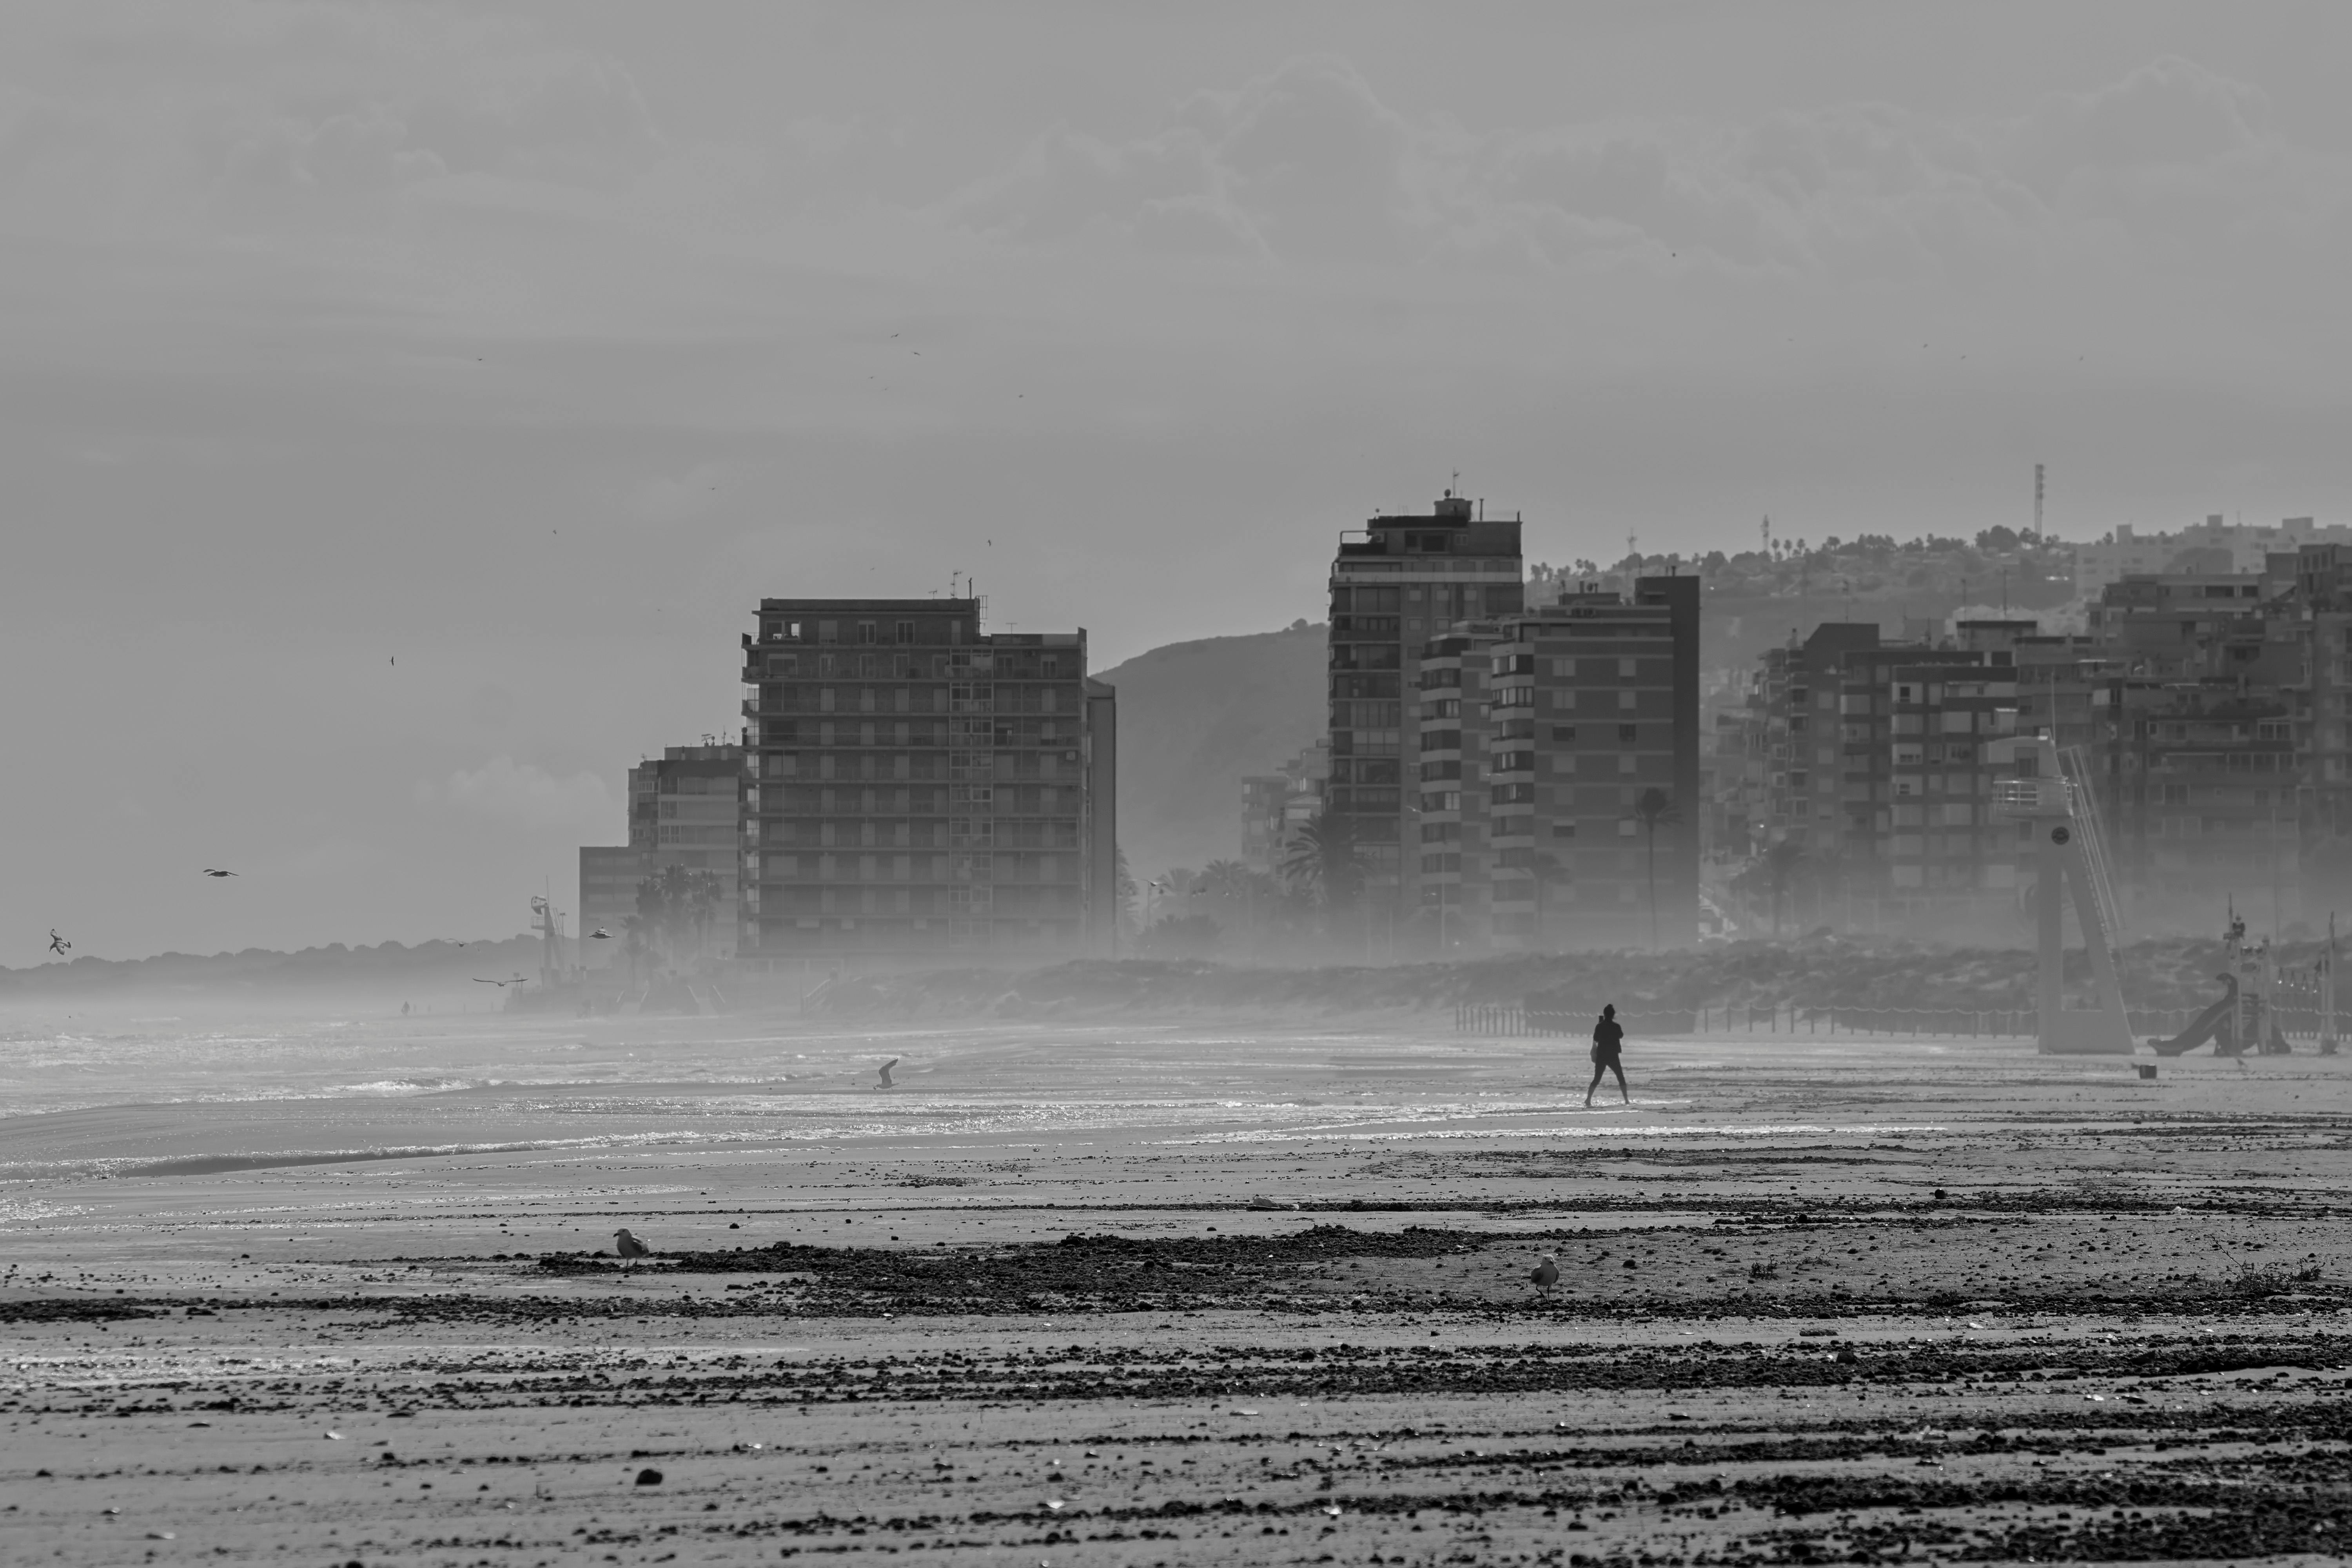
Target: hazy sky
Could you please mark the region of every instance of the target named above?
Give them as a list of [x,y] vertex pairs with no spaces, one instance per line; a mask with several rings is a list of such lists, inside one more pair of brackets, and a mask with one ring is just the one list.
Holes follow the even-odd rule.
[[2027,521],[2032,462],[2051,464],[2053,528],[2073,535],[2225,512],[2350,519],[2351,8],[2340,4],[1167,5],[247,5],[16,1],[0,11],[0,387],[6,552],[0,559],[4,963],[37,962],[51,924],[101,955],[510,931],[544,878],[569,898],[575,844],[620,838],[621,771],[645,750],[737,724],[734,645],[758,595],[924,593],[973,571],[999,626],[1090,628],[1098,666],[1166,641],[1315,619],[1335,531],[1435,496],[1453,469],[1492,506],[1525,509],[1537,557],[1739,545],[1768,510],[1787,537]]

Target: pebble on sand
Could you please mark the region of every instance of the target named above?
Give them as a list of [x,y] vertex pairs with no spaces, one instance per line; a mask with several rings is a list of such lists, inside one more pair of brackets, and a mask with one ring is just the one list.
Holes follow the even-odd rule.
[[639,1486],[650,1486],[662,1484],[664,1478],[663,1473],[658,1469],[648,1467],[640,1469],[635,1476],[634,1484]]

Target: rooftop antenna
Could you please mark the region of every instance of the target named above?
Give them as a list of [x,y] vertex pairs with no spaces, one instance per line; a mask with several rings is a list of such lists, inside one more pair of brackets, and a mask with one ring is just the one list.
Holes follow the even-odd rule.
[[2033,516],[2033,526],[2035,534],[2038,540],[2043,532],[2045,486],[2045,465],[2038,461],[2034,466]]

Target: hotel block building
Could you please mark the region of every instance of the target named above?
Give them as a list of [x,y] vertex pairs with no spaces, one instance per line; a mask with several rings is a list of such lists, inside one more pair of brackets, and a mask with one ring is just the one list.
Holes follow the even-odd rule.
[[1528,950],[1685,944],[1696,936],[1699,836],[1698,578],[1639,578],[1630,599],[1588,584],[1539,609],[1459,624],[1433,640],[1418,664],[1412,878],[1422,920],[1436,928],[1445,944]]
[[763,598],[755,631],[743,636],[744,809],[740,954],[752,963],[843,954],[928,957],[950,951],[1109,952],[1116,933],[1115,693],[1087,675],[1086,633],[984,633],[976,598],[837,600]]
[[1470,500],[1447,493],[1427,515],[1374,516],[1362,530],[1344,532],[1331,568],[1328,687],[1330,759],[1323,810],[1344,826],[1363,868],[1362,916],[1372,930],[1402,935],[1416,911],[1415,876],[1418,815],[1419,726],[1408,719],[1422,658],[1433,639],[1463,621],[1516,614],[1523,605],[1521,521],[1487,521]]

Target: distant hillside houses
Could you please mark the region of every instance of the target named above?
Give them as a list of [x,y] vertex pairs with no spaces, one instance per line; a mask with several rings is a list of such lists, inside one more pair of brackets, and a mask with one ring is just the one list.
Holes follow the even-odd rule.
[[2272,553],[2294,553],[2308,543],[2352,544],[2352,525],[2317,524],[2312,517],[2286,518],[2275,526],[2226,523],[2221,514],[2209,514],[2203,524],[2171,532],[2139,533],[2130,525],[2120,525],[2101,542],[2074,546],[2074,581],[2077,596],[2088,597],[2128,575],[2176,573],[2262,574]]
[[1696,574],[1703,578],[1706,600],[1837,596],[1865,604],[2007,600],[2028,609],[2055,605],[2075,598],[2074,547],[2002,525],[1979,531],[1971,541],[1931,534],[1899,542],[1890,535],[1866,533],[1849,540],[1832,535],[1818,542],[1767,537],[1762,548],[1732,553],[1717,551],[1694,556],[1632,554],[1607,568],[1587,559],[1559,566],[1539,562],[1529,568],[1528,604],[1553,603],[1588,581],[1619,588],[1633,576]]

